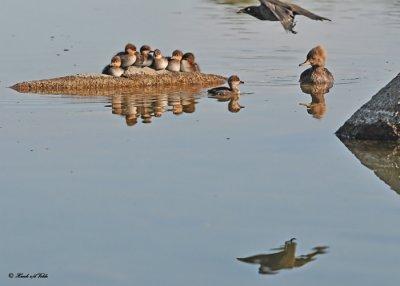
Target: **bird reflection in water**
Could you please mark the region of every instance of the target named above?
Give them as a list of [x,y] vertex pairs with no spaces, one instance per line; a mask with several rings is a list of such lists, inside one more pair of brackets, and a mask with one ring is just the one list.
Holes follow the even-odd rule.
[[240,94],[238,93],[231,93],[233,94],[223,95],[210,95],[209,98],[217,99],[218,102],[228,102],[228,110],[233,113],[236,113],[240,111],[245,106],[240,105],[239,101],[240,97]]
[[166,112],[171,112],[176,115],[179,115],[183,113],[193,113],[195,110],[195,105],[197,101],[196,93],[174,93],[167,94],[149,94],[143,93],[139,94],[119,95],[114,95],[111,101],[112,113],[117,115],[124,116],[128,126],[135,126],[138,122],[147,123],[152,123],[154,117],[159,118]]
[[[196,112],[196,105],[201,97],[205,95],[200,87],[173,88],[174,87],[166,88],[158,89],[152,88],[139,90],[136,94],[133,92],[129,94],[113,94],[111,101],[112,113],[117,115],[124,116],[127,126],[135,126],[138,122],[145,123],[152,123],[154,119],[162,117],[167,111],[177,116],[184,114],[190,114]],[[222,102],[228,102],[228,110],[231,112],[237,112],[244,107],[239,104],[239,94],[223,98],[216,98]]]
[[332,83],[327,83],[323,84],[300,84],[300,89],[301,87],[302,92],[311,95],[312,103],[300,103],[299,105],[306,107],[308,113],[317,119],[321,119],[325,116],[326,110],[325,94],[329,93],[329,92],[333,85]]
[[277,250],[279,251],[274,253],[268,254],[261,254],[243,258],[237,258],[237,260],[247,263],[256,264],[260,264],[259,271],[260,274],[270,274],[268,275],[276,274],[283,269],[292,269],[301,267],[310,262],[316,260],[316,255],[326,254],[328,247],[326,246],[320,246],[314,247],[310,253],[296,257],[296,248],[297,244],[294,237],[288,241],[286,241],[284,245],[278,248],[271,250]]

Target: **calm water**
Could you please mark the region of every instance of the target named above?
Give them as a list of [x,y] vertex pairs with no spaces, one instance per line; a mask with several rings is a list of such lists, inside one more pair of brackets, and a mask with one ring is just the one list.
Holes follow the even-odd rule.
[[[248,16],[234,13],[240,5],[220,5],[217,1],[195,0],[153,1],[122,0],[118,1],[27,1],[3,0],[0,12],[0,118],[1,158],[0,167],[1,285],[258,285],[398,285],[400,281],[400,227],[400,196],[392,189],[399,190],[398,149],[395,145],[373,153],[367,148],[351,147],[364,165],[333,135],[338,127],[359,107],[399,72],[398,49],[400,45],[400,1],[324,1],[302,0],[297,2],[322,15],[333,19],[332,23],[315,22],[298,17],[297,35],[286,34],[278,23],[262,22]],[[246,82],[239,103],[246,108],[231,110],[229,103],[210,98],[201,89],[188,92],[160,91],[161,96],[140,95],[105,97],[82,97],[18,94],[7,87],[19,81],[52,77],[75,73],[100,71],[114,52],[120,50],[128,40],[139,45],[148,43],[168,53],[177,47],[195,52],[204,71],[228,75],[236,73]],[[305,56],[309,49],[321,42],[329,52],[328,67],[335,75],[336,85],[321,99],[302,92],[297,82]],[[300,268],[279,271],[278,275],[258,275],[258,266],[238,262],[236,258],[258,254],[289,253],[282,249],[274,250],[292,237],[297,237],[297,247],[291,256],[311,260]],[[49,279],[28,281],[7,278],[10,272],[48,273]],[[329,246],[327,254],[312,256],[318,247]],[[162,116],[148,119],[156,106]],[[391,167],[382,171],[381,159]],[[320,104],[315,108],[304,106],[312,102]]]

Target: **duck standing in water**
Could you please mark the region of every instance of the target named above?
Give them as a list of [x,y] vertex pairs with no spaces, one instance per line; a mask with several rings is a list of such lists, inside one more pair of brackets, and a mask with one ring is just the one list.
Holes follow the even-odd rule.
[[281,0],[259,0],[261,4],[258,6],[251,6],[241,9],[236,13],[243,13],[248,14],[261,20],[274,21],[280,21],[285,30],[290,32],[296,35],[297,32],[293,30],[296,24],[294,21],[296,15],[302,15],[314,20],[324,21],[323,20],[331,21],[330,19],[317,15],[297,5]]
[[128,43],[125,47],[125,48],[124,52],[120,52],[115,56],[119,56],[121,60],[121,64],[122,68],[126,68],[133,65],[136,62],[137,56],[136,46],[132,44]]
[[180,71],[183,72],[200,72],[200,68],[198,64],[196,63],[194,54],[192,53],[185,53],[182,58],[180,65]]
[[175,50],[174,52],[173,50],[172,56],[168,61],[168,65],[166,69],[170,71],[177,72],[181,71],[180,70],[181,62],[183,56],[183,52],[179,50]]
[[157,50],[154,50],[154,57],[152,67],[153,68],[156,70],[165,70],[168,65],[168,60],[164,57],[159,49],[155,49]]
[[325,49],[321,46],[317,46],[311,50],[307,55],[306,61],[298,66],[308,65],[307,64],[311,65],[311,68],[307,69],[301,74],[299,82],[303,84],[333,84],[334,78],[330,71],[325,67],[326,60],[327,54]]
[[122,68],[121,67],[121,59],[119,56],[115,56],[111,59],[111,63],[104,68],[102,72],[103,74],[119,77],[124,73],[124,69]]
[[208,90],[208,93],[214,96],[218,96],[221,97],[221,96],[230,98],[231,95],[240,93],[239,86],[239,85],[244,83],[245,82],[241,81],[237,75],[233,75],[228,78],[228,83],[229,87],[218,87]]

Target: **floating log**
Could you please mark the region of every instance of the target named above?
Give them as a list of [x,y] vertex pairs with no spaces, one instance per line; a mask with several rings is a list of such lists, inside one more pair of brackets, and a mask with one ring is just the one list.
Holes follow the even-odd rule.
[[362,164],[374,172],[376,176],[388,185],[391,189],[400,194],[400,180],[399,176],[400,156],[400,145],[396,142],[368,141],[352,140],[344,140],[343,142],[348,149],[357,157]]
[[226,82],[226,78],[222,76],[211,74],[206,74],[197,72],[191,73],[162,71],[160,72],[144,68],[138,71],[133,68],[125,73],[123,77],[116,77],[100,74],[80,74],[42,80],[37,80],[18,83],[10,88],[22,93],[62,94],[71,95],[103,95],[126,94],[143,89],[154,88],[166,88],[170,87],[183,89],[196,86],[203,88],[216,86]]
[[345,123],[336,133],[337,136],[342,139],[378,140],[389,141],[395,141],[400,139],[400,74],[398,74],[391,82],[382,89],[357,111]]

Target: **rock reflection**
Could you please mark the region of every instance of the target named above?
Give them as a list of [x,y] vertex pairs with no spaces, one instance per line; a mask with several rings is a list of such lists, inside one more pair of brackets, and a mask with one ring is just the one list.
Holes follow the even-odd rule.
[[248,257],[242,258],[237,258],[237,260],[247,263],[256,264],[260,264],[259,271],[260,274],[277,274],[280,270],[285,269],[292,269],[301,267],[310,262],[316,260],[316,255],[326,254],[328,247],[326,246],[320,246],[314,247],[310,253],[296,257],[296,249],[297,243],[295,242],[295,238],[290,239],[292,240],[286,241],[284,245],[278,248],[271,250],[280,250],[274,253],[268,254],[260,254]]
[[238,93],[232,93],[234,94],[222,95],[210,95],[209,98],[211,98],[215,99],[219,102],[228,102],[228,110],[233,113],[236,113],[240,111],[245,106],[240,105],[239,101],[240,97],[240,94]]
[[391,142],[350,140],[352,141],[342,141],[345,145],[357,158],[365,166],[374,172],[376,176],[388,185],[391,189],[400,194],[400,143]]
[[332,83],[328,83],[324,84],[300,84],[300,87],[303,93],[311,95],[311,103],[300,103],[300,105],[305,106],[308,114],[312,115],[315,119],[321,119],[325,116],[326,110],[325,94],[329,93],[329,92],[333,85]]

